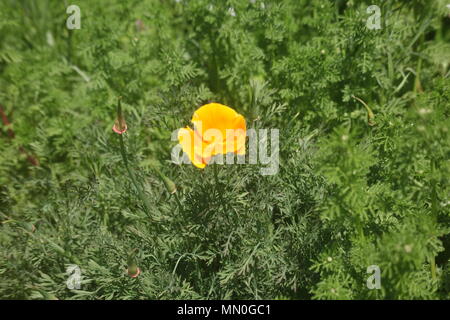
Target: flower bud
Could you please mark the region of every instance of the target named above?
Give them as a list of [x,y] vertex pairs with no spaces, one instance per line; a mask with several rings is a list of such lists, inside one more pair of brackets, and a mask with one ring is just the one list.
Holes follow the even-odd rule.
[[31,233],[35,231],[36,229],[36,228],[32,223],[28,222],[18,222],[18,223],[20,226],[21,227],[29,232],[31,232]]
[[172,194],[176,193],[177,189],[175,183],[167,177],[164,175],[160,173],[161,179],[162,179],[167,191],[171,194]]
[[140,275],[141,271],[139,267],[136,266],[138,265],[131,265],[127,270],[128,275],[132,278],[136,278]]
[[19,221],[11,219],[3,222],[4,223],[14,223],[21,228],[22,228],[27,231],[31,233],[35,231],[36,229],[37,228],[33,224],[29,222]]
[[135,278],[139,276],[141,272],[140,268],[137,265],[137,263],[135,257],[137,250],[138,249],[133,249],[131,253],[129,255],[127,261],[127,273],[131,278]]
[[36,288],[36,292],[37,291],[41,294],[43,299],[46,300],[59,300],[54,294],[50,293],[38,288]]
[[353,95],[351,96],[358,101],[363,104],[363,105],[366,109],[367,113],[367,122],[369,126],[375,126],[376,124],[375,120],[374,122],[375,116],[373,112],[369,106],[361,99]]
[[113,131],[119,134],[122,134],[126,132],[127,130],[127,126],[125,120],[123,116],[121,105],[121,97],[118,98],[117,117],[114,124],[112,128]]

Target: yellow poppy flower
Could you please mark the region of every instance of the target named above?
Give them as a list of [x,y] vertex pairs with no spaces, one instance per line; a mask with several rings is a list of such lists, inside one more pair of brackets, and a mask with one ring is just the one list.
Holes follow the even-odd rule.
[[194,125],[194,130],[188,127],[180,129],[178,133],[178,138],[183,150],[195,166],[203,169],[212,157],[218,154],[235,153],[239,155],[245,154],[246,124],[244,117],[231,108],[227,106],[217,103],[211,103],[201,107],[195,111],[191,121]]

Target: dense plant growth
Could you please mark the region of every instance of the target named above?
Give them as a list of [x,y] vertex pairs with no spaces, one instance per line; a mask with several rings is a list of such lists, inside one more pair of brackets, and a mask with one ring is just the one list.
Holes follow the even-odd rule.
[[[450,138],[450,10],[442,0],[343,1],[277,0],[209,0],[57,1],[2,0],[0,10],[0,297],[26,299],[391,299],[450,299]],[[232,107],[245,117],[248,128],[278,128],[280,132],[280,165],[278,174],[262,176],[258,165],[212,165],[200,170],[192,165],[178,165],[171,162],[172,131],[187,126],[194,110],[212,100]],[[69,30],[66,25],[68,5],[77,4],[81,11],[81,29]],[[128,128],[122,137],[112,131],[119,96]],[[78,265],[83,279],[79,289],[67,289],[67,266]],[[367,28],[367,7],[374,4],[381,8],[381,29]],[[368,289],[366,282],[371,264],[381,268],[381,289]],[[120,138],[124,138],[129,165],[143,191],[143,202],[122,160]],[[142,272],[134,278],[125,272],[132,259]],[[177,191],[167,189],[169,179],[175,183]]]

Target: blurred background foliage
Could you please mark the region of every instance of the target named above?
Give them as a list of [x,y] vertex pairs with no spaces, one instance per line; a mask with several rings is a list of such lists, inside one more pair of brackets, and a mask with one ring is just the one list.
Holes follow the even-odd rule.
[[[450,80],[450,10],[442,0],[349,1],[271,0],[86,1],[4,0],[0,3],[0,214],[0,298],[7,299],[450,299],[450,163]],[[171,132],[188,124],[194,109],[210,101],[225,103],[246,116],[248,128],[280,128],[280,172],[274,176],[261,176],[257,165],[222,166],[217,184],[211,166],[201,171],[191,165],[177,165],[170,162]],[[112,132],[117,97],[121,95],[128,126],[125,138],[131,163],[152,207],[149,219],[121,161],[118,136]],[[73,3],[81,9],[81,30],[66,29],[66,8]],[[83,276],[80,290],[68,290],[66,267],[77,263]],[[374,4],[381,8],[381,30],[367,29],[367,6]],[[381,267],[381,290],[369,290],[366,285],[369,265]],[[160,171],[176,183],[181,206],[166,190],[156,171]],[[124,272],[132,251],[142,274],[134,280]]]

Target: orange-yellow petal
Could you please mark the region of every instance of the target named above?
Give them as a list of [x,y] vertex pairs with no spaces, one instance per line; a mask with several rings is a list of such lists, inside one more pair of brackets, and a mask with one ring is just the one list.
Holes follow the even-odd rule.
[[240,129],[236,129],[234,130],[230,130],[227,132],[229,136],[223,141],[215,145],[213,155],[219,154],[234,153],[241,155],[245,154],[246,131]]
[[194,165],[200,168],[204,168],[211,158],[218,154],[236,153],[240,155],[245,155],[246,129],[246,123],[244,117],[231,108],[221,104],[215,103],[211,103],[201,107],[195,111],[192,120],[194,126],[194,130],[187,127],[179,130],[178,138],[183,150]]
[[178,135],[178,139],[183,151],[185,152],[191,161],[195,166],[199,168],[203,168],[206,166],[206,162],[203,161],[202,154],[202,150],[207,146],[202,142],[201,138],[195,137],[194,131],[191,128],[187,127],[179,130]]
[[[224,141],[226,137],[226,129],[230,129],[241,128],[245,130],[245,119],[233,109],[227,106],[217,103],[211,103],[205,105],[201,107],[195,111],[192,120],[193,124],[194,122],[195,130],[204,138],[206,130],[214,129],[219,130],[221,133]],[[205,142],[209,142],[212,140],[207,138],[206,137]]]

